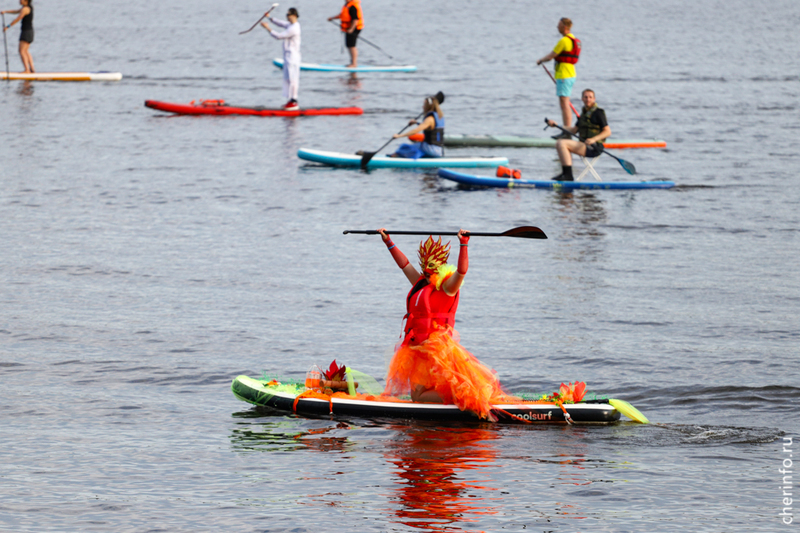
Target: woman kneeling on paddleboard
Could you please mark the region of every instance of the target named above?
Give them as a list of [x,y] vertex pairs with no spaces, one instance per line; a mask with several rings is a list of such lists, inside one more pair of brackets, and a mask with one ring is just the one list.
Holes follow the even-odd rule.
[[[436,97],[427,97],[424,102],[423,109],[425,116],[422,122],[415,128],[405,133],[395,134],[393,138],[409,137],[420,132],[424,133],[424,141],[412,144],[402,144],[392,156],[414,159],[418,159],[422,157],[431,157],[436,158],[444,156],[443,145],[445,121],[439,102]],[[417,124],[413,119],[409,124]]]
[[430,237],[419,246],[419,256],[422,273],[418,271],[392,241],[385,229],[381,228],[378,232],[395,260],[413,287],[407,297],[407,312],[403,339],[397,348],[389,366],[385,393],[394,396],[410,394],[413,401],[418,402],[456,404],[460,409],[474,412],[482,418],[496,421],[491,409],[492,403],[511,398],[505,395],[494,373],[458,343],[454,325],[460,288],[468,268],[468,249],[469,233],[463,229],[458,232],[460,245],[457,267],[447,264],[450,244],[442,246],[441,237],[436,242]]

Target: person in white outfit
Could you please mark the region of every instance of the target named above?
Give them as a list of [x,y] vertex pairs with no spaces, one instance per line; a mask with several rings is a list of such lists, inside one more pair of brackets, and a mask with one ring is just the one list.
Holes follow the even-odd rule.
[[301,29],[298,21],[299,17],[297,9],[289,8],[287,14],[287,20],[281,20],[270,17],[269,20],[285,30],[281,32],[271,30],[266,21],[260,24],[276,39],[283,40],[283,96],[288,100],[282,109],[289,110],[299,110],[298,96],[301,55],[300,51],[301,39]]

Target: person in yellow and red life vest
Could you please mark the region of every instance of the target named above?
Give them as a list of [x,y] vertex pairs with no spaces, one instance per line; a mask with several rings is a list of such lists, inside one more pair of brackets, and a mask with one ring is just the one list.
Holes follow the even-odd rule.
[[357,67],[358,53],[356,45],[358,37],[364,25],[362,8],[360,0],[344,0],[344,6],[339,14],[328,18],[329,22],[335,19],[340,19],[340,24],[341,30],[345,35],[345,44],[350,55],[350,64],[346,67],[351,68]]
[[421,243],[418,252],[421,272],[415,268],[393,242],[385,228],[377,229],[393,257],[412,287],[406,299],[407,310],[403,339],[398,345],[389,366],[384,394],[395,396],[409,394],[414,402],[456,404],[460,409],[472,411],[483,419],[497,420],[491,411],[492,403],[512,398],[504,394],[495,373],[459,344],[454,328],[461,287],[468,268],[468,252],[469,232],[462,229],[458,231],[459,251],[457,266],[447,264],[450,252],[450,243],[442,245],[441,237],[435,242],[432,237]]
[[537,65],[555,59],[556,63],[555,72],[556,90],[562,115],[562,123],[565,128],[569,128],[572,124],[572,115],[570,107],[570,98],[576,75],[575,65],[578,61],[581,50],[581,42],[571,33],[572,21],[568,18],[561,18],[559,22],[557,28],[562,37],[557,43],[552,52],[537,61]]
[[[422,132],[424,136],[423,141],[410,144],[404,143],[389,157],[400,157],[414,159],[425,157],[437,158],[444,156],[444,132],[445,122],[443,112],[436,97],[426,97],[423,106],[424,119],[417,127],[407,132],[393,135],[394,138],[410,137]],[[409,125],[417,124],[415,120],[410,120]]]
[[19,41],[19,53],[24,69],[23,73],[34,73],[35,71],[32,57],[29,50],[30,45],[33,41],[34,37],[33,21],[34,15],[33,11],[32,0],[19,0],[22,7],[18,10],[8,10],[0,12],[3,14],[17,14],[18,16],[11,22],[2,29],[4,33],[20,20],[21,22],[21,31]]
[[[573,181],[572,166],[572,154],[592,158],[601,154],[604,149],[602,142],[611,135],[611,129],[608,124],[604,110],[598,107],[593,89],[585,89],[582,94],[583,107],[576,126],[565,129],[573,133],[577,133],[580,140],[568,139],[557,139],[556,148],[562,167],[562,173],[552,179],[559,181]],[[547,120],[550,126],[557,125],[553,120]]]

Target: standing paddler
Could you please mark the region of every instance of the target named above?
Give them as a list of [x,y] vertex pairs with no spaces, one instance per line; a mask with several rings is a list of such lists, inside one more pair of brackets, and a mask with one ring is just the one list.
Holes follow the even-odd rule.
[[[551,52],[537,61],[538,66],[555,58],[556,64],[555,73],[556,91],[562,116],[562,120],[564,128],[570,128],[572,124],[572,119],[570,97],[576,76],[575,65],[578,61],[581,50],[581,42],[571,33],[572,21],[566,17],[560,19],[557,28],[562,37]],[[557,137],[570,138],[567,133]]]
[[457,266],[447,264],[450,243],[442,246],[441,237],[435,242],[431,236],[421,244],[418,253],[422,272],[418,271],[392,241],[384,228],[377,230],[398,265],[412,286],[407,298],[407,311],[403,340],[396,349],[388,370],[385,393],[394,396],[410,393],[413,402],[456,404],[460,409],[472,411],[483,419],[497,420],[491,411],[493,402],[506,398],[494,373],[457,342],[454,327],[461,286],[468,269],[468,251],[469,233],[463,229],[458,231],[459,251]]
[[272,31],[266,21],[260,23],[274,38],[283,41],[283,97],[289,101],[281,108],[285,110],[299,110],[298,98],[301,55],[300,51],[301,39],[301,29],[298,21],[299,17],[297,9],[292,7],[287,10],[287,20],[269,18],[275,25],[286,29],[281,32]]
[[9,10],[0,12],[3,14],[17,14],[18,16],[11,22],[2,29],[4,33],[13,26],[17,22],[21,21],[21,31],[19,41],[19,53],[24,69],[23,73],[34,73],[35,71],[32,57],[29,50],[30,45],[33,41],[34,37],[33,20],[34,13],[33,12],[32,0],[19,0],[22,7],[18,10]]
[[358,51],[356,45],[358,37],[364,25],[363,18],[363,14],[360,0],[344,0],[344,6],[339,14],[328,18],[328,22],[339,18],[341,31],[345,34],[345,44],[348,50],[350,57],[350,63],[347,68],[357,68]]
[[[604,110],[597,105],[594,91],[590,89],[585,89],[582,94],[583,107],[576,127],[563,128],[572,133],[578,133],[579,141],[570,137],[557,139],[556,148],[562,168],[562,173],[552,179],[558,181],[574,181],[572,170],[572,153],[591,159],[600,155],[605,150],[602,141],[611,136],[611,130],[608,124]],[[553,120],[547,120],[548,125],[557,126]]]

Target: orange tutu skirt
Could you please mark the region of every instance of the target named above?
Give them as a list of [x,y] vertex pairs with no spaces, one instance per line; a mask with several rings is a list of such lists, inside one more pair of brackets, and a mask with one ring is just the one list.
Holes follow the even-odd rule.
[[428,339],[417,345],[402,344],[391,360],[387,377],[387,384],[384,394],[395,396],[411,393],[412,389],[420,385],[427,390],[432,389],[438,393],[445,403],[455,404],[462,410],[472,411],[482,418],[495,421],[496,417],[491,412],[492,403],[513,402],[514,398],[503,393],[500,383],[493,370],[487,367],[457,342],[451,335],[452,330],[440,329],[431,334]]

